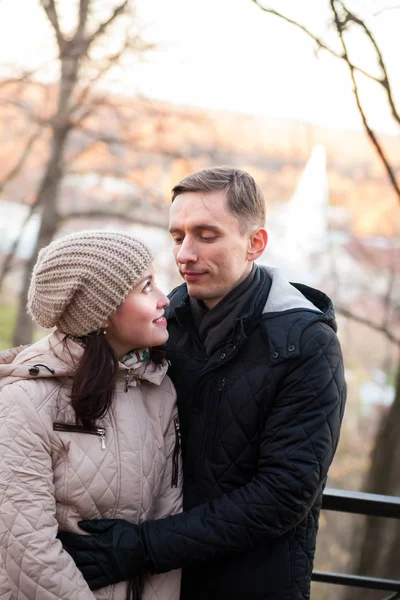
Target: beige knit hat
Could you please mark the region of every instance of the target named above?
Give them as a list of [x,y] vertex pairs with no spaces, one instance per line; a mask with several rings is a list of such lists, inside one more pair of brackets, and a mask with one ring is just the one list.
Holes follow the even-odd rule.
[[57,327],[60,331],[77,336],[85,335],[100,328],[104,322],[114,313],[138,280],[148,267],[153,259],[151,252],[143,242],[129,235],[117,232],[92,230],[71,234],[53,242],[41,250],[34,268],[28,294],[28,312],[38,324],[46,328]]

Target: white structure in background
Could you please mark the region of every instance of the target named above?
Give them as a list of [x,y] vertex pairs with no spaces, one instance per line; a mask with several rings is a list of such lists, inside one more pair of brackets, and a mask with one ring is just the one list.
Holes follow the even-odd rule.
[[267,229],[269,233],[270,243],[263,262],[280,267],[290,280],[299,281],[311,284],[317,284],[321,277],[319,265],[321,255],[327,251],[328,245],[328,190],[325,149],[318,144],[314,149],[302,175],[296,191],[288,203],[277,210],[267,214]]
[[308,162],[295,192],[288,204],[288,220],[286,230],[285,247],[289,263],[299,267],[308,266],[314,256],[325,251],[327,247],[328,233],[328,190],[325,149],[321,146],[316,146]]
[[[29,207],[24,204],[15,203],[4,201],[0,201],[0,253],[5,254],[9,251],[14,241],[20,234],[21,227],[29,212]],[[40,220],[40,216],[37,214],[31,217],[25,228],[18,245],[16,255],[21,258],[28,259],[33,250],[39,230]]]

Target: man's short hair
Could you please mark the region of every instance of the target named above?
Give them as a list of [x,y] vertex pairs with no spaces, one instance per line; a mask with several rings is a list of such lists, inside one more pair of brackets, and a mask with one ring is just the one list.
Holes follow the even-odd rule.
[[218,166],[200,170],[184,178],[176,185],[172,188],[172,203],[178,195],[187,192],[202,192],[225,191],[227,200],[228,210],[239,219],[239,223],[240,231],[242,235],[247,231],[255,227],[264,227],[266,218],[265,209],[265,202],[263,193],[250,174],[242,170],[227,166]]

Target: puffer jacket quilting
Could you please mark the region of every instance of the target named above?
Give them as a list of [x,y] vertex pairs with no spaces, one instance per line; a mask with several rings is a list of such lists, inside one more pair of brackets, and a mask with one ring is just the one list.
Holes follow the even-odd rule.
[[272,269],[273,280],[269,298],[274,309],[239,322],[232,337],[207,357],[192,325],[186,287],[182,286],[172,294],[169,315],[168,357],[171,362],[170,374],[177,390],[182,435],[184,470],[184,512],[160,522],[145,523],[146,537],[155,570],[164,571],[178,564],[184,567],[181,600],[241,600],[245,597],[254,600],[308,600],[321,499],[327,473],[337,446],[346,394],[341,351],[337,336],[332,304],[324,294],[306,287],[286,285]]
[[[105,429],[105,450],[101,436],[68,429],[74,422],[74,415],[69,402],[68,391],[76,362],[82,351],[78,344],[69,340],[67,352],[60,333],[56,332],[24,350],[7,351],[0,356],[0,579],[2,584],[0,600],[66,599],[71,600],[125,600],[127,583],[123,582],[92,593],[72,560],[55,537],[59,529],[80,532],[76,522],[84,518],[122,518],[137,524],[149,518],[160,518],[181,511],[181,479],[176,487],[172,486],[172,457],[177,442],[175,392],[169,378],[165,376],[166,366],[142,365],[130,375],[129,386],[125,393],[125,380],[128,369],[121,364],[116,393],[112,408],[96,425]],[[143,597],[147,600],[175,600],[179,599],[180,571],[146,577]]]

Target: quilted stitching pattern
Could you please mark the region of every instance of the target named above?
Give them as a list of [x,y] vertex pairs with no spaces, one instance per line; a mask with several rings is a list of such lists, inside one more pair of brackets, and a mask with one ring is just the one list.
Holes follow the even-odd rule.
[[[53,422],[73,423],[73,416],[69,402],[55,379],[28,381],[23,380],[4,386],[0,392],[0,572],[0,600],[46,600],[125,599],[126,583],[91,592],[79,571],[56,537],[59,528],[78,531],[77,522],[82,518],[97,518],[118,517],[137,522],[173,514],[181,510],[181,488],[171,488],[172,456],[175,444],[175,432],[173,420],[176,416],[175,393],[169,379],[165,378],[159,388],[146,382],[130,386],[128,394],[121,392],[116,395],[113,409],[99,425],[106,428],[106,451],[101,450],[101,438],[90,434],[53,431]],[[155,576],[147,576],[143,600],[175,600],[179,599],[180,571]]]
[[[67,592],[73,597],[85,599],[94,598],[70,557],[61,551],[61,545],[55,538],[57,531],[57,523],[55,519],[55,495],[51,465],[49,441],[40,418],[35,412],[31,401],[20,385],[15,385],[13,389],[5,388],[1,395],[0,455],[2,456],[2,474],[0,488],[0,543],[4,566],[9,578],[16,600],[23,600],[37,597],[46,600],[65,597]],[[34,568],[35,587],[31,586],[31,574]],[[40,499],[32,505],[33,495]],[[27,422],[30,426],[30,431],[27,436],[26,429]],[[53,573],[59,570],[59,577],[55,578]]]
[[[255,327],[236,355],[225,367],[216,356],[210,357],[206,364],[192,334],[171,321],[169,355],[172,364],[171,375],[177,388],[181,420],[184,425],[184,460],[185,470],[184,497],[185,513],[161,522],[151,522],[145,527],[156,570],[163,571],[179,564],[188,569],[181,599],[186,600],[202,600],[206,598],[237,600],[246,596],[256,600],[308,600],[321,496],[328,470],[337,446],[346,393],[340,347],[333,329],[314,314],[296,312],[267,329],[280,337],[266,340],[261,327]],[[270,347],[285,348],[289,338],[292,342],[295,329],[297,352],[275,364],[267,359]],[[274,564],[274,556],[284,555],[284,547],[288,553],[284,563]],[[223,378],[226,382],[221,398],[217,392]],[[205,560],[203,568],[189,569]],[[246,549],[252,560],[246,563]],[[202,377],[203,368],[209,372]]]

